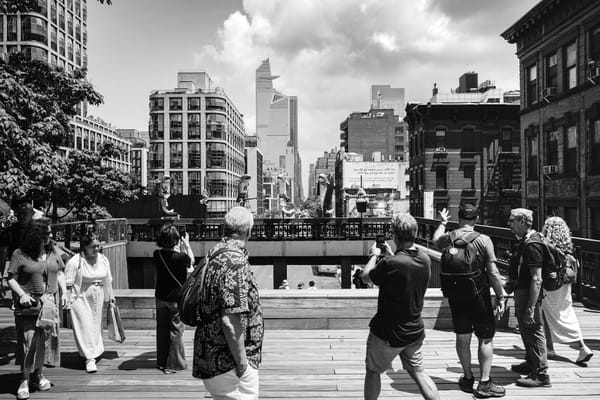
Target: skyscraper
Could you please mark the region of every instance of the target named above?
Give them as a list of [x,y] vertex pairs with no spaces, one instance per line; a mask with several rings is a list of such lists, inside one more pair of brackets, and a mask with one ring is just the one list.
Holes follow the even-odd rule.
[[292,202],[302,201],[301,165],[298,150],[298,108],[297,97],[285,95],[273,87],[273,81],[279,77],[272,74],[269,59],[265,59],[256,71],[256,134],[260,141],[263,152],[265,169],[279,169],[286,172],[292,183]]

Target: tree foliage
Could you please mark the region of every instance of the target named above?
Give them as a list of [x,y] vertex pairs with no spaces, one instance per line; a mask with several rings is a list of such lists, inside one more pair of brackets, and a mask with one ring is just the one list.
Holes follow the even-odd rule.
[[27,197],[37,200],[35,204],[47,206],[52,205],[54,219],[60,218],[56,211],[59,207],[81,211],[109,201],[124,201],[133,196],[130,187],[130,178],[123,172],[107,167],[107,160],[117,150],[109,144],[98,153],[71,150],[67,158],[60,155],[59,148],[74,131],[69,122],[76,114],[78,106],[84,101],[96,105],[102,103],[102,97],[85,78],[84,73],[77,70],[72,76],[41,61],[30,61],[23,54],[10,55],[8,61],[0,61],[0,197],[9,200]]

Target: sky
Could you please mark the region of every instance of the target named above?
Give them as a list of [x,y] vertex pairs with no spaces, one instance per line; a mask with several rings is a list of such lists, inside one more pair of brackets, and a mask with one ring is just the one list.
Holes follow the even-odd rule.
[[88,0],[88,78],[104,97],[104,104],[89,112],[121,128],[148,130],[148,97],[151,90],[175,89],[177,71],[205,71],[217,86],[222,87],[244,117],[246,134],[255,134],[255,71],[263,59],[270,58],[272,73],[281,77],[274,81],[274,87],[287,95],[298,96],[299,151],[302,159],[305,194],[309,166],[325,151],[339,146],[340,123],[353,111],[368,111],[370,106],[370,87],[376,83],[406,88],[406,101],[425,102],[429,100],[434,82],[442,93],[457,87],[459,76],[468,71],[478,71],[480,81],[491,79],[500,89],[519,89],[519,73],[515,47],[499,36],[536,4],[538,0],[350,0],[114,0],[111,6]]

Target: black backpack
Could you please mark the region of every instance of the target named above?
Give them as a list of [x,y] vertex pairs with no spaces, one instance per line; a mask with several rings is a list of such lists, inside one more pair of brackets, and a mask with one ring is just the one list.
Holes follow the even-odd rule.
[[477,249],[473,243],[481,234],[477,232],[464,232],[454,231],[449,233],[450,245],[442,251],[440,260],[441,264],[441,271],[440,276],[442,293],[446,297],[458,300],[470,300],[476,297],[483,286],[485,281],[483,271],[483,256],[479,254]]
[[[576,282],[579,263],[577,259],[570,253],[566,253],[561,250],[551,243],[544,237],[540,234],[533,236],[526,242],[526,245],[536,242],[543,244],[545,249],[544,262],[542,266],[542,286],[545,291],[554,291],[566,284],[571,284]],[[550,275],[554,272],[554,276]]]
[[179,292],[178,306],[181,320],[184,324],[191,326],[196,326],[201,322],[199,310],[203,299],[203,295],[204,281],[207,268],[211,260],[220,254],[227,252],[242,254],[241,252],[225,248],[217,250],[214,254],[205,257],[204,265],[197,267],[190,275],[182,286]]

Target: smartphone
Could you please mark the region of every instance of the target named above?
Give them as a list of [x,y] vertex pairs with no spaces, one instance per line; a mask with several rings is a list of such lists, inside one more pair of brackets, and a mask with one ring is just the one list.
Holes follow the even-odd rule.
[[381,250],[382,254],[382,255],[386,253],[386,249],[385,245],[386,241],[385,235],[377,235],[376,238],[376,247],[377,247]]

